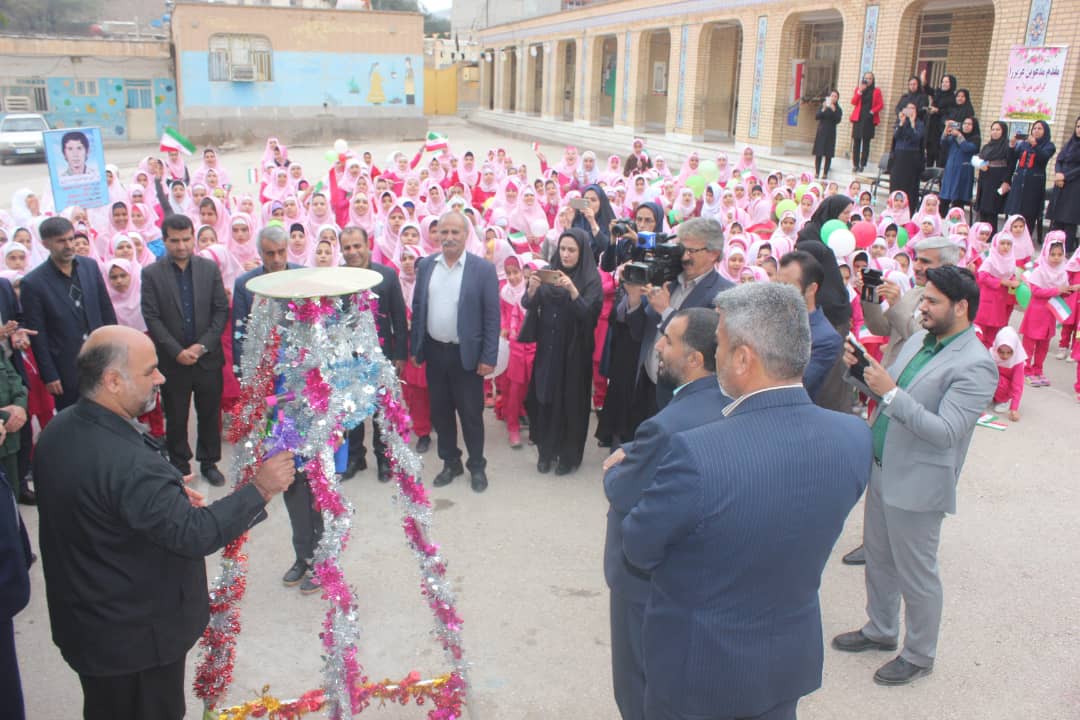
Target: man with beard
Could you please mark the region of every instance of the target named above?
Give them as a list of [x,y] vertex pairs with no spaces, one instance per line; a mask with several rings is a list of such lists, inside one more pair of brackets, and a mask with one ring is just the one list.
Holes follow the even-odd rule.
[[84,695],[85,720],[152,718],[179,720],[185,716],[185,656],[207,626],[209,609],[204,559],[265,518],[264,506],[294,481],[293,455],[284,452],[264,459],[250,484],[207,506],[201,495],[184,486],[191,480],[170,464],[155,441],[137,430],[134,419],[154,407],[163,381],[152,340],[131,327],[111,326],[93,331],[77,357],[80,401],[54,418],[40,436],[34,458],[34,475],[39,478],[40,544],[53,639],[67,662],[79,675]]

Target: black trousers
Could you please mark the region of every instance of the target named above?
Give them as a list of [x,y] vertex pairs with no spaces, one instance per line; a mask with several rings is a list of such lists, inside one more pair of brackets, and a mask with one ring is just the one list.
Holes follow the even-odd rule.
[[459,463],[462,453],[457,444],[457,422],[460,421],[468,456],[467,466],[470,471],[483,470],[486,466],[484,455],[483,392],[483,378],[473,369],[463,368],[460,357],[460,347],[456,344],[441,343],[428,336],[424,342],[432,424],[438,436],[438,456],[445,463]]
[[296,560],[310,564],[317,545],[323,534],[324,526],[322,514],[313,507],[313,495],[306,474],[297,472],[295,480],[283,494],[283,498],[289,517],[292,530],[292,541]]
[[186,711],[184,687],[185,683],[185,660],[183,657],[174,663],[125,675],[99,677],[79,675],[84,695],[84,720],[144,720],[148,718],[156,720],[183,720]]
[[[823,178],[827,178],[829,172],[831,167],[832,155],[827,155],[825,156],[817,155],[815,157],[815,177]],[[824,167],[824,171],[822,173],[822,166]]]
[[0,714],[9,720],[25,720],[25,709],[15,645],[13,618],[0,619],[0,696],[2,700],[3,708]]
[[216,464],[221,458],[221,402],[223,390],[223,378],[221,368],[205,369],[197,365],[168,367],[165,383],[161,389],[166,428],[166,445],[171,463],[181,467],[191,462],[192,454],[188,439],[188,424],[192,396],[194,395],[197,424],[196,460],[202,465]]
[[645,675],[643,649],[644,604],[634,602],[617,592],[610,591],[610,621],[613,686],[615,698],[622,720],[644,720]]
[[860,168],[864,168],[869,159],[870,147],[873,137],[867,137],[865,138],[857,134],[852,137],[852,163],[854,167]]
[[[350,462],[362,459],[366,456],[365,437],[365,422],[362,422],[349,432],[347,438],[349,444],[348,451],[348,458]],[[386,446],[382,438],[381,426],[373,417],[371,421],[373,428],[372,444],[376,462],[380,466],[385,465],[387,461],[385,457]]]
[[77,403],[79,399],[79,394],[77,385],[70,387],[66,383],[62,383],[63,389],[63,394],[54,396],[55,409],[57,413],[66,408]]

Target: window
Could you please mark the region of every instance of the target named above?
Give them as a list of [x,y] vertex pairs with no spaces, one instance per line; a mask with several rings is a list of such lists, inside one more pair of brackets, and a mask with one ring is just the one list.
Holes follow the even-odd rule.
[[98,90],[98,84],[96,79],[82,80],[74,80],[73,93],[74,96],[83,97],[97,97],[99,93]]
[[843,35],[843,26],[841,22],[815,23],[810,27],[810,49],[804,71],[803,101],[815,101],[824,97],[831,89],[837,87],[839,61]]
[[45,112],[49,111],[47,86],[44,79],[36,78],[21,78],[12,80],[0,80],[0,100],[2,100],[2,109],[6,112]]
[[150,109],[153,107],[151,81],[147,80],[125,80],[127,99],[127,109]]
[[917,58],[917,69],[927,71],[927,88],[938,88],[945,73],[952,27],[952,13],[937,13],[935,14],[925,14],[921,17]]
[[209,45],[209,80],[217,81],[259,82],[272,80],[272,50],[269,39],[262,35],[217,34],[210,37]]

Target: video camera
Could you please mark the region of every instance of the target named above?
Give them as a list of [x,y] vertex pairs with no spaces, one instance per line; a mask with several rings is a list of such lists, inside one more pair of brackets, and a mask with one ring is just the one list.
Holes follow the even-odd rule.
[[629,284],[658,286],[675,280],[683,270],[682,261],[685,254],[685,247],[675,240],[676,236],[663,233],[638,232],[638,241],[631,250],[631,262],[624,267],[622,274],[623,281]]
[[865,268],[861,269],[862,287],[860,298],[864,301],[874,303],[878,303],[878,289],[884,282],[884,276],[881,271],[871,268]]

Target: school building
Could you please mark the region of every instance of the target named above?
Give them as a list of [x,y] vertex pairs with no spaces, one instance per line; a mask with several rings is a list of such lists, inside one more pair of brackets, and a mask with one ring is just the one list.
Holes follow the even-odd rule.
[[[886,104],[872,150],[874,162],[887,147],[895,120],[894,109],[911,75],[924,70],[935,88],[944,74],[956,75],[959,87],[968,89],[986,137],[990,121],[999,117],[1010,50],[1013,45],[1068,45],[1069,49],[1052,133],[1060,147],[1080,110],[1080,34],[1076,3],[1068,0],[884,0],[869,3],[850,0],[793,3],[779,0],[688,0],[680,2],[563,0],[559,10],[497,23],[474,30],[481,49],[481,103],[472,116],[478,122],[547,137],[603,137],[625,149],[634,135],[652,136],[674,148],[710,142],[747,144],[768,155],[809,154],[816,129],[815,112],[829,88],[838,89],[846,117],[838,133],[837,156],[850,152],[850,100],[864,71],[873,71]],[[475,0],[455,0],[455,11],[483,26],[485,8]]]

